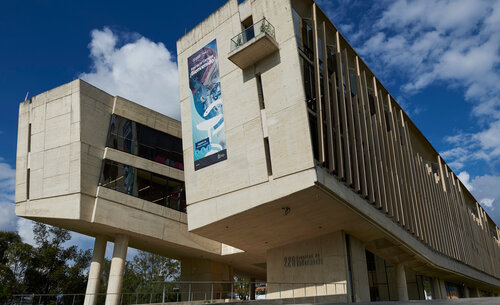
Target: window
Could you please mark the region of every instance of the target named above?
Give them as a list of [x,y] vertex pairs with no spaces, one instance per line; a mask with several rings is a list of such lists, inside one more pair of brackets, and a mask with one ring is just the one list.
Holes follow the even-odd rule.
[[183,212],[186,212],[186,200],[183,182],[161,175],[109,160],[104,160],[104,163],[99,185],[117,191],[145,200],[167,207]]
[[312,26],[308,24],[305,19],[301,18],[301,26],[302,26],[301,30],[302,36],[300,48],[306,55],[309,59],[313,60],[314,56],[313,55],[313,40],[314,38],[313,33]]
[[112,115],[108,137],[107,146],[119,150],[182,170],[183,166],[182,143],[181,139],[127,119],[117,115]]
[[268,173],[269,176],[272,176],[272,168],[270,152],[269,142],[268,137],[265,137],[264,140],[264,144],[266,159],[266,161]]
[[263,109],[265,109],[264,97],[263,93],[263,89],[261,75],[259,74],[257,74],[256,77],[257,84],[258,96],[260,107],[261,111]]
[[391,121],[389,117],[389,113],[387,109],[385,109],[385,117],[387,128],[387,132],[391,131],[392,129],[391,125]]
[[255,33],[253,25],[253,21],[252,16],[251,16],[242,21],[241,23],[243,31],[244,39],[244,41],[248,41],[255,37]]
[[294,29],[296,39],[298,48],[301,48],[301,18],[299,14],[293,9],[292,8],[292,13]]
[[29,201],[30,197],[30,170],[28,167],[27,171],[26,184],[26,197]]
[[303,65],[304,81],[304,86],[306,98],[306,102],[309,109],[315,112],[316,110],[316,92],[315,88],[314,67],[310,63],[303,59],[302,60]]
[[27,149],[28,153],[31,152],[31,131],[32,127],[31,123],[29,123],[28,128],[28,144]]
[[349,71],[350,83],[352,96],[358,95],[357,77],[356,76],[354,71]]
[[328,70],[328,74],[329,76],[333,74],[335,72],[337,75],[337,69],[336,54],[334,50],[330,48],[328,48],[327,61]]
[[376,109],[374,96],[371,93],[369,96],[369,103],[370,113],[372,116],[376,114]]

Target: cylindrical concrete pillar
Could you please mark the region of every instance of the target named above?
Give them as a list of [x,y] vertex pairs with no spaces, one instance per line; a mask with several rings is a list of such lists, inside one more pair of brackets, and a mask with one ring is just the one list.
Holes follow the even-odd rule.
[[433,280],[433,291],[435,295],[433,295],[433,299],[444,299],[446,298],[442,295],[441,290],[440,283],[438,278],[434,277]]
[[466,298],[470,298],[469,288],[466,286],[463,287],[464,291],[464,297]]
[[249,297],[250,300],[255,300],[256,292],[256,284],[255,286],[256,279],[254,278],[250,278],[250,282]]
[[445,281],[443,279],[439,279],[439,285],[442,297],[442,299],[448,299],[448,297],[446,287]]
[[102,264],[103,264],[107,240],[102,236],[96,236],[94,246],[93,255],[90,267],[86,292],[84,301],[84,305],[95,305],[97,301],[97,294],[99,293],[100,279],[102,272]]
[[398,300],[401,301],[406,301],[409,299],[408,296],[408,291],[407,287],[406,276],[404,266],[403,264],[396,264],[395,266],[396,278],[396,283],[398,296]]
[[111,263],[106,298],[105,305],[118,305],[120,302],[120,295],[121,291],[126,257],[128,245],[128,236],[122,235],[118,235],[115,239],[114,244],[113,257]]

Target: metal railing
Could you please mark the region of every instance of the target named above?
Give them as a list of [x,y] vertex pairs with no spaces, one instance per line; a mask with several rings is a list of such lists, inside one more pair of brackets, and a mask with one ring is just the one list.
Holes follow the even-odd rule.
[[258,36],[262,34],[266,34],[270,36],[275,39],[275,30],[273,25],[268,22],[265,18],[264,18],[259,21],[255,23],[251,26],[247,28],[242,32],[237,35],[231,39],[231,51],[235,50],[253,38]]
[[[219,302],[253,300],[276,299],[291,299],[306,298],[310,298],[309,303],[324,302],[327,297],[343,296],[347,295],[346,282],[332,283],[300,283],[278,282],[239,282],[217,281],[176,281],[174,282],[153,282],[148,286],[154,288],[147,292],[120,293],[120,305],[159,304],[186,302],[190,304],[199,304]],[[95,295],[82,293],[75,294],[20,294],[14,295],[3,305],[83,305],[86,297],[97,297],[97,305],[104,305],[107,293],[99,293]]]

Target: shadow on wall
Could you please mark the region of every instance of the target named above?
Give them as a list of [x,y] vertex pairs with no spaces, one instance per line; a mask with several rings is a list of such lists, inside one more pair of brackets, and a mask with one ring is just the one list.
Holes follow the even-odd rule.
[[278,49],[278,51],[270,55],[261,61],[258,65],[258,69],[256,69],[256,65],[253,65],[247,68],[242,70],[243,76],[243,82],[246,82],[252,79],[254,79],[256,74],[259,73],[264,73],[269,70],[278,65],[281,63],[281,59],[280,52]]

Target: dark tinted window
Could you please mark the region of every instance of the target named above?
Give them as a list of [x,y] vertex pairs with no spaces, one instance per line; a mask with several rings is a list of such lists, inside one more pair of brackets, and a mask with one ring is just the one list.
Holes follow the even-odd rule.
[[107,146],[157,162],[182,170],[183,169],[182,143],[181,139],[119,116],[117,115],[112,115],[111,119],[109,135],[108,136]]
[[101,186],[108,188],[130,195],[170,208],[183,212],[186,212],[186,200],[184,188],[184,182],[180,181],[130,166],[119,163],[109,160],[104,160],[103,168],[100,181]]

